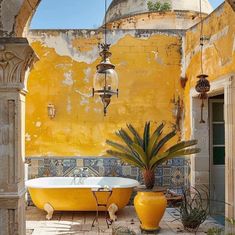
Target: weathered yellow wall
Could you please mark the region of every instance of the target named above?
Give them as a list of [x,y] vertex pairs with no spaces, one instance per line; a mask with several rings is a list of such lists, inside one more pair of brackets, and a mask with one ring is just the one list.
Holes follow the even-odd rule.
[[[193,11],[183,11],[177,12],[178,11],[174,11],[170,12],[147,12],[134,15],[127,16],[116,20],[108,24],[109,29],[172,29],[170,30],[176,29],[180,29],[185,30],[191,27],[200,21],[199,15],[200,14]],[[207,16],[207,14],[203,14],[203,17]]]
[[[228,75],[235,72],[235,16],[234,12],[231,7],[228,3],[224,3],[209,16],[205,19],[204,24],[203,35],[209,37],[209,41],[206,41],[205,44],[203,54],[204,73],[209,74],[209,80],[213,81],[222,77],[223,76]],[[190,121],[192,117],[190,115],[190,89],[194,88],[197,80],[196,76],[201,73],[200,66],[200,24],[187,31],[186,35],[185,46],[185,58],[186,76],[188,79],[187,85],[185,91],[185,137],[190,139],[191,132],[190,125]]]
[[[163,120],[169,123],[175,122],[172,112],[173,106],[170,99],[182,93],[179,81],[181,74],[181,37],[177,35],[151,31],[147,33],[139,31],[119,31],[112,32],[112,45],[111,50],[113,54],[111,60],[116,66],[116,70],[120,79],[120,93],[119,98],[113,98],[108,110],[108,116],[103,118],[102,105],[99,98],[90,98],[94,72],[96,71],[95,67],[99,61],[97,46],[101,35],[93,31],[32,31],[29,36],[33,48],[38,55],[40,60],[36,64],[30,75],[28,85],[26,120],[26,156],[97,156],[105,153],[105,139],[114,137],[114,131],[130,122],[139,129],[143,127],[145,121],[149,120],[159,122]],[[49,103],[55,104],[57,112],[55,119],[50,120],[47,115],[47,107]]]

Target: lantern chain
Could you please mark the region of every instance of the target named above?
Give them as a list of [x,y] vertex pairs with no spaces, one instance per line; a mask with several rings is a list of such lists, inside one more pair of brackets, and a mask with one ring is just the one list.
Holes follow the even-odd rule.
[[200,10],[200,45],[201,51],[200,49],[201,74],[196,77],[200,79],[197,82],[196,87],[195,87],[197,92],[199,93],[199,96],[198,96],[201,100],[201,118],[200,123],[205,123],[203,116],[204,102],[204,100],[208,98],[208,96],[207,94],[210,90],[210,83],[208,79],[208,75],[204,74],[203,67],[203,48],[204,44],[203,29],[204,23],[203,25],[202,7],[202,0],[199,0]]

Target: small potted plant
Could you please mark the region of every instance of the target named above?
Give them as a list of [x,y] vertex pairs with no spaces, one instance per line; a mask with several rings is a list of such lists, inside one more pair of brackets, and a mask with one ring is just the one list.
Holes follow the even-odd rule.
[[114,149],[107,150],[108,155],[118,157],[123,161],[139,168],[142,172],[143,177],[146,190],[139,190],[134,200],[134,204],[136,211],[141,223],[141,229],[148,231],[155,231],[159,229],[159,223],[166,209],[167,201],[163,192],[159,192],[156,190],[152,190],[155,182],[155,169],[164,162],[173,158],[196,153],[200,151],[200,149],[192,147],[197,144],[197,140],[182,141],[167,148],[166,146],[173,137],[177,134],[176,130],[172,130],[167,135],[163,134],[163,131],[165,124],[163,123],[156,127],[154,131],[151,134],[150,122],[146,122],[145,125],[142,137],[139,134],[135,128],[130,124],[127,125],[129,132],[121,129],[115,133],[123,143],[120,143],[109,140],[105,142]]
[[202,188],[201,186],[200,189],[199,189],[192,187],[184,191],[183,196],[183,200],[180,207],[180,218],[185,230],[189,231],[190,232],[197,232],[198,229],[201,224],[207,219],[209,212],[209,197],[207,191]]

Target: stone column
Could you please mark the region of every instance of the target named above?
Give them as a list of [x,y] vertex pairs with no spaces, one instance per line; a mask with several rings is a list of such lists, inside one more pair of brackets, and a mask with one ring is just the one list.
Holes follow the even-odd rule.
[[24,197],[25,193],[24,176],[25,138],[25,100],[27,75],[34,58],[34,53],[28,43],[27,39],[21,38],[0,38],[0,235],[10,235],[14,234],[25,235],[25,202]]
[[235,83],[234,78],[235,77],[231,76],[228,81],[223,85],[225,85],[224,92],[224,102],[225,124],[225,160],[225,200],[227,204],[225,206],[225,216],[231,218],[235,218],[235,209],[234,205],[235,201],[235,118],[234,114],[235,110]]

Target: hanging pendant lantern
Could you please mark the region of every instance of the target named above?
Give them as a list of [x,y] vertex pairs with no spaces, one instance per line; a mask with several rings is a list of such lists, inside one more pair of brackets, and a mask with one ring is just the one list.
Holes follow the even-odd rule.
[[93,87],[92,92],[94,98],[95,95],[99,95],[103,104],[104,110],[103,109],[104,115],[105,117],[107,113],[107,109],[111,101],[111,97],[114,95],[118,95],[118,76],[115,70],[115,66],[110,62],[110,58],[113,54],[109,51],[110,45],[111,44],[107,44],[107,29],[106,22],[107,0],[105,0],[105,15],[104,30],[105,28],[104,34],[105,38],[104,39],[104,43],[99,45],[101,46],[102,51],[100,52],[101,62],[96,67],[97,71],[94,77]]
[[96,66],[97,70],[97,71],[94,78],[93,91],[93,96],[95,95],[99,95],[104,106],[104,114],[106,117],[107,109],[107,108],[111,101],[111,97],[114,95],[118,95],[118,76],[115,70],[115,66],[110,62],[109,58],[110,58],[112,54],[109,50],[110,45],[105,43],[106,44],[101,44],[102,51],[100,53],[101,59],[102,57],[101,63]]
[[200,79],[198,80],[195,88],[196,90],[199,94],[199,98],[202,99],[207,99],[207,94],[210,90],[210,84],[208,78],[207,80],[208,76],[209,75],[203,74],[199,75],[196,77]]
[[198,98],[202,100],[201,107],[201,118],[200,123],[205,123],[204,119],[203,118],[203,113],[204,103],[204,99],[205,101],[208,97],[207,93],[210,91],[210,84],[208,78],[207,80],[208,76],[209,75],[203,74],[201,74],[196,77],[200,79],[198,80],[195,88],[196,90],[199,94]]

